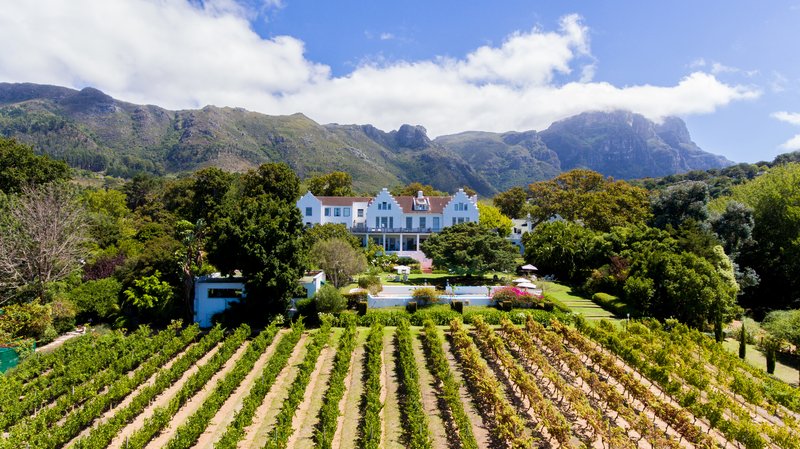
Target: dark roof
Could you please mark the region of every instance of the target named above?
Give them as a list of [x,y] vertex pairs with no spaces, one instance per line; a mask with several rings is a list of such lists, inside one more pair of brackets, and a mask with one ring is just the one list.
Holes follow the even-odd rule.
[[373,197],[355,197],[333,196],[318,196],[316,197],[323,205],[330,206],[351,206],[355,202],[369,202]]
[[404,213],[435,214],[441,214],[446,204],[453,198],[449,196],[443,197],[426,197],[429,201],[430,206],[429,210],[413,210],[414,196],[395,196],[394,198],[402,209]]

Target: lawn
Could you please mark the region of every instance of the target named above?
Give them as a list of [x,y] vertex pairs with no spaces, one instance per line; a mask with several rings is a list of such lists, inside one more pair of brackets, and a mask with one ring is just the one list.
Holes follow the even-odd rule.
[[603,309],[589,299],[580,296],[575,293],[571,287],[555,282],[541,280],[536,282],[541,285],[544,293],[552,296],[571,309],[575,313],[583,314],[585,318],[592,320],[598,320],[603,319],[614,320],[618,319],[611,313]]

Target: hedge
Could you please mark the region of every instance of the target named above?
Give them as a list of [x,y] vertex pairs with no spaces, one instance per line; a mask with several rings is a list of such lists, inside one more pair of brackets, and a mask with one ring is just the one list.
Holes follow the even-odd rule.
[[622,300],[616,296],[600,292],[593,294],[591,300],[604,309],[620,317],[623,317],[631,311],[627,304]]
[[[408,320],[412,326],[422,326],[426,320],[431,320],[437,325],[448,325],[453,318],[463,319],[464,323],[471,324],[474,316],[480,316],[487,324],[499,325],[504,316],[516,324],[524,324],[528,316],[545,325],[553,318],[568,322],[568,316],[559,310],[547,311],[539,309],[516,309],[509,311],[502,311],[494,308],[478,306],[468,306],[463,308],[463,315],[448,305],[441,305],[432,307],[420,308],[413,314],[404,310],[392,309],[371,309],[363,315],[354,316],[358,326],[368,327],[376,323],[386,326],[397,326],[403,320]],[[350,313],[342,313],[336,318],[334,325],[338,327],[345,327],[347,322],[353,320],[354,315]]]

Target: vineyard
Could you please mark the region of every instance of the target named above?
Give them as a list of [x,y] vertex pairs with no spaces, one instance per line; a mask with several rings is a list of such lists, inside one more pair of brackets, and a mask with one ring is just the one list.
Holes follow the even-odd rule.
[[621,327],[605,322],[589,325],[579,319],[574,326],[530,318],[520,326],[504,318],[494,325],[477,316],[469,326],[456,319],[444,327],[427,320],[421,328],[401,321],[397,327],[356,327],[354,323],[337,328],[326,318],[318,329],[306,329],[300,320],[287,327],[274,324],[256,333],[245,325],[233,330],[172,327],[156,332],[144,327],[127,335],[115,332],[76,338],[51,354],[35,356],[0,378],[0,448],[232,449],[237,448],[608,448],[800,448],[800,392],[739,360],[704,335],[681,325],[664,326],[656,322],[633,322]]

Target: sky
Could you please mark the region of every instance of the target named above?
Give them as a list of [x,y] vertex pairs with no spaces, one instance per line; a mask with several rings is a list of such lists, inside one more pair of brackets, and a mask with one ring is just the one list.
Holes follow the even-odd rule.
[[171,109],[198,108],[207,105],[238,107],[278,116],[300,112],[320,123],[371,124],[388,131],[406,123],[424,125],[430,137],[470,130],[502,132],[546,129],[550,123],[584,111],[627,109],[657,121],[670,114],[684,118],[694,141],[705,150],[741,163],[771,160],[778,154],[800,148],[800,54],[797,50],[800,0],[747,1],[743,0],[674,0],[667,2],[606,0],[462,1],[156,0],[0,0],[0,40],[5,43],[0,54],[0,82],[35,82],[79,88],[92,86],[126,102],[154,104]]

